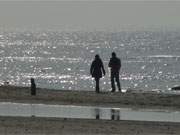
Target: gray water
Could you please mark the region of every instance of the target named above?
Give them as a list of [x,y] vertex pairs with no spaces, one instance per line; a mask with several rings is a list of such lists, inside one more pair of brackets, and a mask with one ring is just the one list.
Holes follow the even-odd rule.
[[107,108],[101,107],[83,106],[63,105],[55,105],[35,104],[26,104],[18,103],[4,102],[0,102],[0,116],[15,116],[30,117],[34,116],[35,117],[44,117],[65,118],[70,118],[91,119],[97,119],[97,114],[99,117],[99,119],[110,120],[127,120],[148,121],[153,121],[172,122],[180,122],[180,113],[179,111],[161,110],[139,109],[123,108]]
[[35,78],[38,87],[55,89],[76,90],[94,90],[94,82],[89,73],[90,64],[94,58],[95,54],[99,54],[103,61],[107,75],[100,80],[100,86],[102,91],[106,91],[110,90],[110,84],[108,64],[112,51],[115,51],[122,61],[122,67],[120,76],[123,89],[131,88],[132,89],[155,90],[167,90],[172,87],[180,84],[180,69],[179,71],[180,63],[180,31],[136,31],[106,32],[69,32],[47,31],[10,31],[6,32],[0,31],[0,84],[2,85],[8,81],[10,85],[25,86],[29,86],[31,77]]

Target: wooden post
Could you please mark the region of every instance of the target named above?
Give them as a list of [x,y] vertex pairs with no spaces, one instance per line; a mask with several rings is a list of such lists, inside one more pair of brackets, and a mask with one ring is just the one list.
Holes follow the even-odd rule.
[[36,94],[36,86],[34,78],[31,78],[31,95],[35,96]]

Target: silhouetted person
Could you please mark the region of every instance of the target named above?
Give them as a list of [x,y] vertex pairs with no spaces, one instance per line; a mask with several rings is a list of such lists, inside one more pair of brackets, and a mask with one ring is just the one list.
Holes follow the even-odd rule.
[[95,58],[92,63],[90,69],[90,74],[93,75],[91,76],[95,78],[96,84],[96,92],[99,93],[99,81],[101,77],[102,79],[102,71],[105,76],[105,72],[102,60],[100,59],[99,55],[95,55]]
[[31,78],[31,95],[36,95],[36,86],[34,78]]
[[114,78],[116,80],[119,91],[121,92],[121,87],[119,79],[119,74],[121,67],[121,60],[120,59],[116,57],[116,53],[114,51],[112,54],[112,58],[110,58],[109,65],[108,65],[111,69],[111,83],[112,91],[110,92],[115,92],[116,88],[115,87],[115,83]]

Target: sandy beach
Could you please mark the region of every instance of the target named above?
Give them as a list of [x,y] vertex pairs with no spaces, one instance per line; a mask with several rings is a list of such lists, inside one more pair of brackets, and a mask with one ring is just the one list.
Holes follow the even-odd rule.
[[37,95],[35,96],[31,96],[30,93],[30,88],[26,87],[6,86],[1,86],[0,89],[0,101],[16,102],[33,103],[57,104],[67,104],[80,105],[99,106],[120,107],[151,108],[155,108],[162,109],[160,108],[180,109],[180,95],[168,94],[149,92],[135,92],[121,93],[117,92],[113,93],[109,92],[102,92],[98,94],[93,91],[87,91],[57,90],[51,90],[47,89],[37,88]]
[[37,118],[33,117],[29,118],[17,117],[0,117],[0,133],[14,135],[22,135],[26,134],[31,135],[29,134],[37,135],[44,134],[57,135],[61,134],[62,135],[179,135],[180,133],[180,123],[155,122],[146,122],[140,121],[142,122],[134,121],[120,121],[94,120],[72,119],[65,119],[43,118]]
[[[0,133],[13,135],[16,134],[27,134],[31,135],[40,134],[51,134],[74,135],[180,135],[180,123],[166,122],[129,121],[101,120],[77,119],[48,118],[28,117],[0,117]],[[44,89],[37,88],[37,96],[30,96],[30,88],[26,87],[4,86],[0,86],[0,102],[9,102],[32,103],[55,104],[77,105],[100,106],[115,107],[150,108],[162,108],[179,110],[180,104],[180,100],[179,95],[164,94],[156,93],[130,93],[132,92],[124,93],[117,93],[103,92],[99,94],[92,91],[71,91],[59,90],[61,91]]]

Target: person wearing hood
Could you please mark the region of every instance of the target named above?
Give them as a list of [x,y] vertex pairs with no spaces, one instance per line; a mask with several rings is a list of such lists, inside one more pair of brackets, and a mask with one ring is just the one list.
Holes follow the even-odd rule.
[[102,72],[105,76],[105,71],[102,60],[101,59],[99,55],[97,55],[99,54],[95,55],[95,58],[92,63],[90,69],[90,74],[91,74],[93,78],[95,78],[96,85],[95,89],[98,94],[100,92],[99,83],[100,78],[102,78]]

